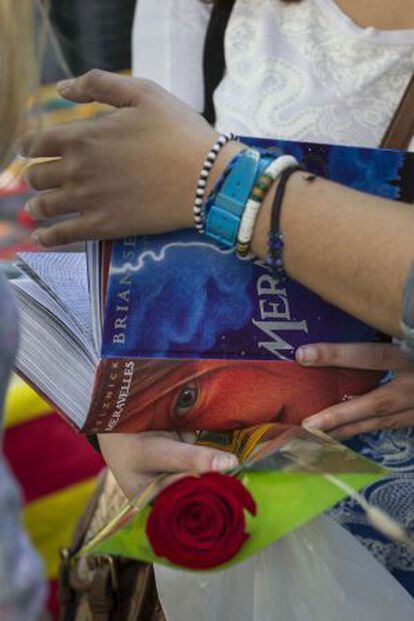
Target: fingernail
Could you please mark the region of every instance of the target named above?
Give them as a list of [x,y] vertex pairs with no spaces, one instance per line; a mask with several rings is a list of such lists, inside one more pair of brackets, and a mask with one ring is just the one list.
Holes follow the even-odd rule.
[[236,467],[239,463],[237,458],[235,455],[226,454],[220,455],[214,457],[212,461],[212,470],[217,471],[222,471],[229,470]]
[[65,79],[67,80],[62,80],[57,83],[57,88],[58,92],[62,92],[67,90],[68,89],[75,83],[75,79]]
[[41,231],[37,230],[32,233],[31,238],[32,242],[37,245],[42,245],[41,242],[41,237],[40,232]]
[[34,219],[36,219],[37,215],[36,214],[36,210],[33,203],[35,199],[31,199],[25,204],[24,208],[24,212],[29,216]]
[[312,345],[303,346],[299,347],[296,351],[296,358],[297,362],[301,364],[306,365],[312,364],[316,362],[318,357],[318,352],[317,348]]
[[322,425],[322,420],[317,418],[311,419],[313,418],[310,418],[303,421],[302,422],[302,427],[309,431],[314,431],[320,429]]

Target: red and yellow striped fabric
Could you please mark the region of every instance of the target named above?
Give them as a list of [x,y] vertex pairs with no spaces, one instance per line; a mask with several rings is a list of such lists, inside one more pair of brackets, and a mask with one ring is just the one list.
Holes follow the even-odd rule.
[[56,619],[57,612],[56,585],[59,557],[59,550],[69,544],[74,526],[86,502],[94,487],[96,476],[103,466],[103,461],[89,445],[85,438],[71,429],[45,402],[20,380],[15,378],[11,385],[6,403],[6,414],[5,453],[10,466],[21,486],[24,498],[24,523],[34,545],[44,560],[46,574],[50,584],[49,608]]

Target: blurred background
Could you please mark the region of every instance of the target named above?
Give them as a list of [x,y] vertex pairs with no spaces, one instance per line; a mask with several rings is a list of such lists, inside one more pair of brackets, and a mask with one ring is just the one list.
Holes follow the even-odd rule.
[[[54,125],[92,116],[100,112],[98,106],[76,106],[57,97],[54,82],[70,75],[79,75],[90,69],[95,67],[113,71],[128,71],[131,63],[131,34],[136,0],[48,0],[49,11],[54,35],[38,31],[39,48],[43,50],[42,55],[42,81],[43,87],[40,94],[41,122],[43,126]],[[11,263],[17,251],[29,245],[29,233],[34,223],[20,211],[29,196],[29,190],[22,181],[22,162],[16,161],[0,178],[0,268],[8,272],[14,272]],[[39,109],[35,106],[34,113],[38,119]]]
[[[24,522],[31,538],[44,560],[50,587],[49,608],[52,618],[57,620],[57,604],[56,583],[60,550],[69,544],[73,528],[95,484],[96,475],[103,467],[103,460],[90,446],[85,438],[77,433],[21,380],[14,377],[9,392],[6,407],[5,453],[11,467],[20,483],[25,503]],[[39,32],[39,45],[44,45],[42,64],[42,88],[34,112],[35,119],[40,119],[41,126],[50,126],[92,117],[101,112],[100,106],[90,104],[78,106],[57,97],[54,83],[69,73],[75,76],[95,67],[113,71],[128,71],[130,67],[130,44],[135,5],[135,0],[49,0],[51,20],[59,50],[51,37]],[[10,277],[17,277],[14,261],[19,250],[34,249],[29,238],[35,224],[22,210],[31,193],[23,178],[25,164],[17,158],[6,171],[0,171],[0,269]]]
[[[51,19],[57,38],[66,60],[73,74],[78,75],[92,68],[96,67],[112,71],[121,71],[130,67],[130,39],[135,6],[135,0],[49,0]],[[61,69],[56,62],[53,53],[48,53],[45,58],[43,78],[45,82],[53,82],[61,77]]]

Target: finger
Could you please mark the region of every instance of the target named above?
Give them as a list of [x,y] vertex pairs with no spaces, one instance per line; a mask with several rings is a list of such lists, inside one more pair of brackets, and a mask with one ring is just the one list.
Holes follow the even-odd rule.
[[49,157],[58,157],[62,156],[65,143],[71,127],[71,125],[41,130],[32,130],[21,137],[19,146],[19,150],[21,155],[28,158]]
[[78,78],[62,81],[58,83],[57,88],[60,95],[65,98],[79,103],[98,102],[108,104],[117,107],[127,107],[137,105],[139,96],[139,85],[145,81],[129,77],[119,75],[101,70],[95,69]]
[[[405,409],[407,406],[407,396],[406,392],[400,389],[399,385],[394,382],[389,383],[362,396],[356,397],[337,405],[328,408],[319,413],[304,420],[302,424],[305,428],[312,431],[316,429],[326,431],[334,429],[336,427],[355,421],[373,418],[385,417]],[[408,396],[412,403],[412,397]]]
[[150,485],[150,495],[146,495],[146,500],[149,502],[163,490],[174,482],[184,477],[188,476],[188,473],[161,474],[156,472],[150,473],[144,473],[140,472],[136,475],[132,476],[126,471],[122,472],[112,473],[120,486],[126,497],[134,502],[140,499],[141,496]]
[[330,433],[335,439],[344,440],[363,433],[369,433],[376,431],[410,427],[414,424],[414,410],[407,410],[407,411],[384,417],[371,418],[366,420],[362,420],[333,430]]
[[[177,435],[172,433],[152,432],[137,434],[102,434],[98,437],[103,455],[119,484],[127,496],[132,498],[154,477],[159,474],[198,473],[214,469],[225,470],[238,464],[237,460],[234,456],[230,459],[225,453],[204,447],[188,445],[177,439]],[[224,456],[227,460],[219,462],[216,458]]]
[[317,343],[300,347],[296,350],[296,359],[298,363],[305,366],[340,367],[360,369],[381,370],[393,370],[414,369],[414,363],[407,360],[400,350],[398,346],[392,344],[382,343],[346,343],[342,344],[322,343]]
[[67,214],[73,213],[73,203],[69,204],[67,199],[67,195],[61,189],[44,192],[31,198],[25,206],[25,210],[33,219],[38,220],[45,219],[51,217],[61,216]]
[[34,130],[27,132],[20,138],[19,149],[21,155],[28,158],[59,158],[63,156],[69,147],[74,146],[78,148],[89,128],[96,126],[97,119],[85,118],[59,126],[40,130]]
[[61,187],[63,183],[64,173],[64,164],[62,159],[60,159],[42,163],[34,163],[25,171],[25,179],[35,190],[46,190]]
[[62,223],[56,224],[47,228],[37,229],[32,235],[33,242],[44,247],[48,247],[61,246],[90,239],[95,239],[92,226],[86,216],[79,215],[71,218]]
[[211,470],[220,471],[230,469],[238,465],[238,460],[234,455],[217,450],[188,444],[165,438],[153,437],[155,438],[144,438],[140,452],[140,458],[136,465],[136,470],[140,472],[144,471],[149,473],[160,472],[172,473],[187,472],[203,472]]

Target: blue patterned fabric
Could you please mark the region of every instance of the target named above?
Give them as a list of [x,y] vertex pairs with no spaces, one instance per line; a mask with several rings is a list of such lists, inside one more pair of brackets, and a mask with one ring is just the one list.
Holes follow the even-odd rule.
[[[414,532],[414,427],[364,434],[346,442],[349,447],[364,456],[392,470],[392,475],[364,489],[364,496],[371,504],[379,507]],[[370,526],[363,512],[353,500],[344,500],[329,512],[337,521],[351,532],[395,577],[414,598],[414,551],[410,550],[404,545],[392,542]]]

